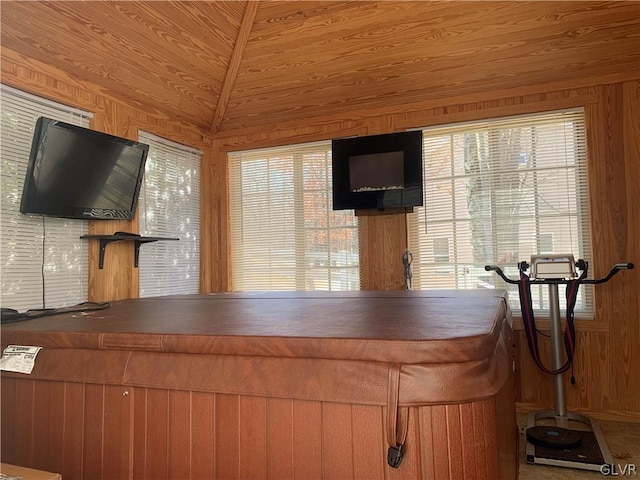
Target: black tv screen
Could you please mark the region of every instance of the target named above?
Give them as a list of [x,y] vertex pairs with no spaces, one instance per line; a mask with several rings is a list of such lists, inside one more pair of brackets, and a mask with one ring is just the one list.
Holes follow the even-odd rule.
[[33,138],[20,207],[22,213],[58,217],[97,220],[132,219],[135,213],[149,147],[145,144],[47,118],[42,117],[37,120]]
[[354,209],[377,209],[404,208],[423,205],[422,162],[422,131],[411,131],[398,133],[339,139],[332,140],[333,204],[333,210]]

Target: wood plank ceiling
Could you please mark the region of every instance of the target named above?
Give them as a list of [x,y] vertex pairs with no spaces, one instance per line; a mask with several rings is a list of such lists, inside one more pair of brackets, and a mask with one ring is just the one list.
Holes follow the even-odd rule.
[[100,85],[105,93],[146,108],[152,108],[215,133],[260,128],[362,110],[407,105],[417,102],[473,95],[482,100],[484,92],[549,85],[562,86],[562,80],[586,84],[596,76],[601,81],[611,75],[637,77],[640,66],[640,2],[471,2],[383,1],[379,2],[293,1],[202,1],[45,1],[31,2],[1,1],[1,49],[8,49]]

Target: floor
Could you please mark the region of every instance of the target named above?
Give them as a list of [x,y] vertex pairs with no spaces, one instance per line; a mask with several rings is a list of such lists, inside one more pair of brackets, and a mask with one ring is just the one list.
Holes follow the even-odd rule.
[[[640,477],[640,424],[609,421],[599,421],[598,424],[604,435],[613,458],[614,464],[620,465],[618,475],[611,478],[635,478]],[[519,413],[517,419],[520,430],[520,469],[519,480],[576,480],[603,479],[603,475],[599,472],[534,464],[527,464],[525,458],[527,413]],[[621,474],[622,469],[626,469],[626,475]]]

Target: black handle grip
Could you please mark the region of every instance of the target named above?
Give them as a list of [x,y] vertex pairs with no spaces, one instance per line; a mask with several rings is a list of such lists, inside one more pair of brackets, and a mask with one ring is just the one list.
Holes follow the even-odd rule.
[[634,269],[634,264],[630,262],[625,263],[619,263],[614,265],[606,276],[602,278],[593,280],[585,280],[581,283],[590,284],[598,284],[605,283],[621,270],[629,270]]
[[500,267],[492,265],[487,265],[484,267],[485,271],[494,271],[506,282],[512,284],[518,284],[518,279],[514,280],[507,277],[506,276]]
[[615,267],[612,268],[619,270],[623,269],[627,269],[631,270],[635,268],[634,264],[630,262],[626,263],[619,263],[613,266]]

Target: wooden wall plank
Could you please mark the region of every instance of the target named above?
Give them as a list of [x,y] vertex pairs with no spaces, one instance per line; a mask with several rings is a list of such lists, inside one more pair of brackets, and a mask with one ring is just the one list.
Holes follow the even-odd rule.
[[462,447],[466,439],[463,438],[462,433],[460,405],[446,405],[446,416],[448,429],[447,436],[448,440],[449,466],[452,478],[466,478],[463,469],[463,452]]
[[[127,242],[113,242],[105,252],[105,268],[99,270],[99,264],[96,260],[99,256],[99,241],[89,241],[89,300],[100,302],[139,297],[138,278],[138,269],[133,269],[134,253],[132,245]],[[127,137],[133,140],[137,140],[137,131],[132,138],[129,131],[129,113],[128,109],[116,103],[106,103],[104,114],[96,115],[92,121],[92,128],[113,135]],[[89,234],[112,234],[116,231],[122,231],[139,232],[137,218],[134,220],[90,221]]]
[[[571,370],[562,376],[567,406],[570,410],[577,407],[595,410],[610,410],[612,402],[609,392],[610,364],[610,355],[609,334],[601,332],[582,332],[578,330],[576,334],[576,352],[574,358],[574,373],[576,384],[570,384]],[[553,408],[553,377],[543,372],[537,367],[532,359],[527,347],[526,337],[523,331],[518,331],[515,340],[519,346],[518,350],[520,356],[517,360],[518,376],[521,380],[521,387],[519,401],[529,404],[546,405]],[[539,335],[540,355],[545,365],[550,368],[552,364],[551,357],[551,350],[549,336]],[[541,330],[547,335],[549,331]]]
[[294,477],[297,479],[322,479],[322,405],[320,402],[304,401],[298,401],[294,403],[293,412],[293,433],[294,437],[293,454],[295,459],[294,470]]
[[[146,478],[151,478],[159,480],[171,478],[168,471],[169,465],[168,447],[170,434],[169,427],[169,391],[160,389],[147,389],[146,396],[146,410],[145,414],[146,422],[146,447],[144,459],[145,465]],[[140,453],[134,450],[134,458]]]
[[64,413],[65,409],[65,382],[50,382],[49,409],[50,420],[49,423],[50,429],[48,433],[49,440],[48,461],[46,470],[54,472],[62,472],[64,469],[64,442],[66,426]]
[[460,429],[462,437],[465,440],[461,443],[462,449],[461,453],[463,469],[462,478],[478,478],[478,470],[479,466],[477,460],[480,457],[475,454],[475,449],[478,444],[483,441],[475,436],[473,410],[473,404],[467,403],[459,406],[460,420]]
[[208,204],[207,210],[211,213],[207,231],[209,237],[204,239],[203,252],[208,252],[207,264],[202,267],[211,273],[205,276],[210,279],[208,288],[204,292],[219,291],[231,291],[231,256],[233,252],[229,241],[230,231],[230,225],[228,217],[228,180],[227,155],[215,146],[211,149],[208,171],[210,190],[206,192]]
[[[499,393],[493,399],[492,408],[495,413],[495,421],[498,440],[496,447],[499,460],[499,474],[501,479],[505,479],[512,478],[517,479],[519,474],[520,454],[519,446],[520,436],[518,425],[513,423],[513,418],[516,418],[516,408],[512,400],[514,393],[514,375],[510,375],[510,377]],[[475,441],[483,441],[476,437]],[[465,443],[469,441],[468,436]]]
[[[498,438],[498,432],[496,404],[495,398],[484,400],[478,403],[483,412],[483,418],[488,419],[484,424],[484,429],[483,433],[486,438]],[[500,478],[500,474],[498,462],[488,460],[499,458],[499,447],[498,443],[488,442],[483,442],[483,450],[484,456],[487,460],[487,479]],[[501,414],[506,416],[511,415],[515,418],[515,411],[506,411]]]
[[33,464],[35,468],[44,469],[43,467],[49,465],[51,460],[49,451],[50,447],[51,415],[50,416],[51,389],[51,382],[34,382],[34,408],[33,413],[35,433],[32,446],[34,454],[33,459]]
[[98,385],[90,384],[85,386],[84,429],[83,437],[84,441],[83,464],[83,474],[88,478],[92,478],[99,479],[103,478],[103,441],[105,425],[104,394],[104,385]]
[[405,234],[406,226],[406,215],[397,214],[393,215],[365,216],[358,217],[358,222],[366,236],[360,235],[360,258],[366,258],[367,269],[361,275],[361,288],[365,290],[400,290],[405,288],[403,271],[402,256],[407,246]]
[[[407,434],[404,449],[404,454],[402,462],[398,468],[393,468],[388,465],[386,461],[386,457],[388,449],[386,428],[384,434],[383,449],[384,453],[377,461],[382,461],[386,480],[409,480],[419,478],[422,470],[422,465],[425,460],[420,453],[426,453],[428,457],[433,456],[433,452],[424,452],[421,448],[425,434],[420,429],[418,408],[412,408],[408,410],[407,419]],[[385,406],[383,410],[383,420],[386,427],[386,413],[387,410]]]
[[420,450],[419,456],[421,459],[421,478],[426,479],[436,479],[435,464],[435,453],[433,447],[434,441],[432,415],[431,407],[418,408],[418,423],[420,432],[423,432],[417,445]]
[[267,428],[266,443],[266,478],[290,479],[293,480],[294,476],[294,447],[293,442],[294,438],[293,425],[293,401],[288,399],[267,399],[266,424]]
[[168,391],[168,443],[167,447],[168,463],[168,472],[167,476],[169,479],[192,478],[191,466],[194,454],[192,447],[191,417],[192,413],[191,392],[183,391]]
[[14,441],[15,445],[15,463],[19,465],[30,465],[33,460],[34,425],[33,421],[35,402],[34,382],[31,380],[21,380],[16,383],[16,398],[21,407],[16,409],[16,415],[15,424],[20,428],[16,428]]
[[65,383],[64,408],[63,418],[65,419],[63,445],[64,445],[63,460],[63,468],[61,472],[63,478],[83,478],[84,435],[85,403],[85,385],[77,383]]
[[[121,386],[107,385],[104,388],[104,410],[105,420],[103,442],[103,455],[102,478],[106,480],[113,478],[119,478],[124,479],[129,478],[133,463],[131,438],[133,430],[131,397],[127,389]],[[87,421],[91,422],[93,418],[89,417]],[[127,394],[123,394],[126,390]]]
[[[590,164],[589,185],[591,194],[592,224],[594,266],[593,275],[603,276],[613,264],[638,258],[637,234],[630,232],[632,218],[637,218],[640,207],[638,196],[638,179],[626,173],[637,173],[640,154],[637,145],[637,138],[640,133],[637,120],[638,104],[637,93],[632,92],[638,81],[604,86],[600,89],[600,103],[587,108],[587,119],[589,130]],[[640,388],[629,380],[640,365],[640,359],[634,352],[640,338],[636,320],[638,314],[637,285],[640,278],[638,270],[623,272],[607,283],[596,287],[596,315],[609,323],[610,341],[609,369],[607,390],[614,410],[640,412]],[[630,93],[625,99],[625,91]],[[605,400],[604,405],[610,404]]]
[[221,394],[216,396],[215,413],[216,422],[215,441],[215,455],[216,459],[215,470],[215,478],[236,479],[240,480],[240,474],[239,470],[240,460],[239,446],[240,442],[240,431],[238,427],[240,423],[240,414],[239,407],[240,397],[236,395]]
[[2,413],[2,423],[0,431],[0,456],[4,461],[13,462],[16,454],[16,443],[17,435],[16,431],[17,387],[18,380],[14,378],[5,378],[3,377],[1,381],[0,410]]
[[147,399],[147,389],[143,388],[137,388],[135,389],[130,389],[129,395],[133,397],[133,409],[132,413],[133,417],[132,460],[132,469],[134,478],[146,478],[147,472],[146,468],[147,450]]
[[[226,264],[219,266],[220,260],[228,257],[218,246],[227,245],[226,238],[218,239],[217,231],[221,228],[226,233],[226,222],[219,226],[227,216],[215,215],[215,212],[220,212],[227,206],[218,199],[227,192],[226,183],[226,175],[217,176],[218,169],[213,166],[220,161],[220,156],[217,151],[207,146],[203,151],[200,166],[201,181],[200,198],[200,211],[203,212],[200,219],[200,276],[199,289],[200,293],[206,293],[218,290],[222,284],[226,288],[227,283],[220,280],[220,274],[224,277],[227,271]],[[218,182],[224,182],[223,187],[218,187]],[[221,161],[226,165],[226,155]],[[203,214],[210,211],[212,214]]]
[[323,403],[322,408],[322,446],[323,478],[353,478],[353,446],[351,416],[351,405]]
[[637,381],[637,374],[640,363],[640,321],[640,241],[639,236],[640,202],[638,198],[640,190],[640,105],[639,81],[634,81],[605,88],[605,107],[608,121],[606,134],[611,144],[611,158],[608,158],[607,184],[610,189],[607,193],[611,195],[609,206],[613,230],[610,236],[612,243],[608,257],[612,262],[635,261],[636,269],[624,272],[607,284],[606,309],[610,319],[611,365],[609,380],[609,390],[612,397],[616,399],[616,407],[621,410],[640,412],[640,388]]
[[[272,440],[273,433],[268,404],[270,400],[257,397],[240,397],[240,440],[239,444],[240,478],[264,479],[269,478],[267,471],[273,460],[287,459],[287,449],[291,444],[278,445],[277,439]],[[274,450],[268,454],[269,446]],[[271,478],[280,478],[276,476]]]
[[489,468],[485,459],[485,442],[477,440],[485,438],[488,424],[490,420],[485,418],[483,406],[481,403],[474,402],[472,406],[473,418],[474,437],[477,441],[474,445],[474,449],[476,453],[476,458],[481,459],[476,463],[477,467],[477,471],[476,474],[478,479],[486,479],[491,478]]
[[[621,289],[624,293],[625,317],[612,317],[612,350],[615,364],[612,365],[612,371],[618,372],[618,354],[628,355],[627,363],[629,367],[627,376],[616,373],[610,392],[616,398],[622,398],[626,405],[623,409],[636,412],[640,412],[640,388],[633,378],[640,364],[640,353],[637,347],[640,343],[640,297],[638,293],[640,282],[640,242],[638,238],[638,227],[640,223],[640,202],[638,198],[640,190],[640,80],[623,83],[623,114],[625,175],[628,210],[622,228],[626,228],[625,258],[635,262],[636,270],[625,273]],[[626,349],[617,349],[617,342],[624,337]],[[620,405],[616,401],[616,408]]]
[[431,414],[431,425],[432,427],[431,434],[433,438],[434,468],[434,478],[450,478],[450,465],[449,454],[447,446],[447,425],[446,406],[442,405],[429,407]]
[[[386,458],[386,450],[384,447],[384,420],[381,407],[353,405],[351,413],[352,432],[354,459],[353,457],[354,480],[366,480],[375,478],[384,479],[384,464],[379,460]],[[375,446],[371,444],[371,437],[381,439]]]
[[215,410],[215,394],[198,392],[192,392],[191,413],[191,426],[192,432],[191,445],[192,451],[191,472],[194,479],[201,478],[213,478],[215,469],[215,433],[216,429],[214,412]]

